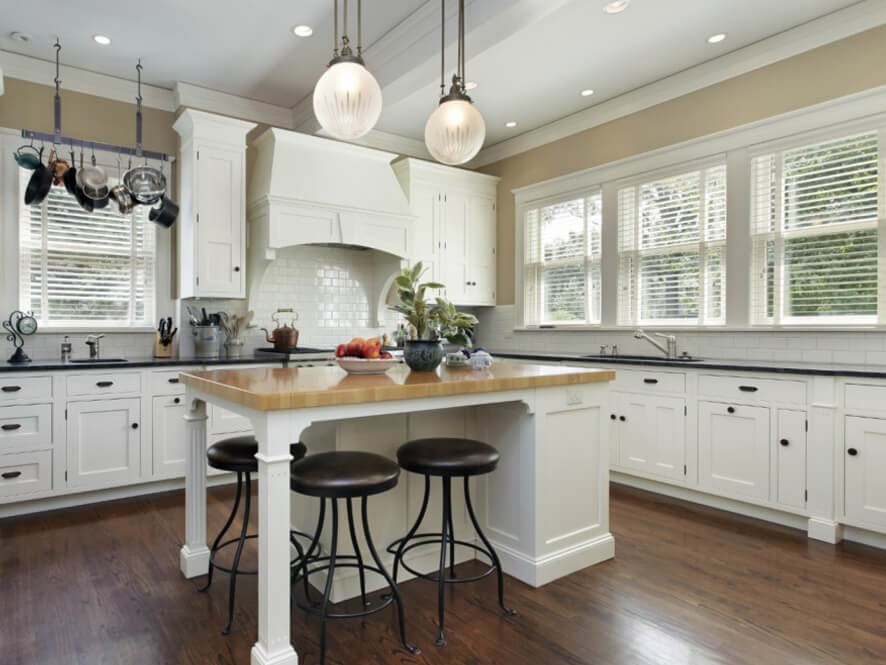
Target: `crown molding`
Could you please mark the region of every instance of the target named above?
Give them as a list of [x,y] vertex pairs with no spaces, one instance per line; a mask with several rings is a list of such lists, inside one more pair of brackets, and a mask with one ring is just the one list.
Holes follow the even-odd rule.
[[886,3],[881,0],[864,0],[859,3],[809,22],[601,103],[584,110],[484,149],[466,166],[477,168],[505,159],[684,95],[886,23]]
[[[60,78],[62,82],[62,93],[67,90],[133,104],[137,96],[136,82],[69,66],[60,65]],[[0,50],[0,64],[6,76],[48,86],[54,86],[55,63],[40,59]],[[142,83],[143,106],[168,111],[176,111],[173,91],[163,88]]]
[[[371,130],[368,134],[357,139],[341,142],[359,145],[401,155],[428,160],[433,159],[426,147],[424,142],[379,130]],[[299,132],[301,133],[312,134],[326,138],[333,138],[323,129],[313,132]]]
[[292,128],[292,111],[289,107],[279,106],[226,93],[209,89],[183,82],[176,82],[173,90],[176,107],[194,108],[265,124],[288,129]]

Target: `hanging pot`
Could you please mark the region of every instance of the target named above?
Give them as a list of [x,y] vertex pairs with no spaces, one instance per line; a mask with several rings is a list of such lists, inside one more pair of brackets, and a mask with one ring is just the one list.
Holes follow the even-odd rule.
[[67,191],[72,195],[76,197],[77,181],[77,171],[74,151],[72,146],[71,153],[71,162],[62,179],[64,185]]
[[16,162],[19,166],[29,170],[35,170],[42,161],[42,148],[38,150],[34,145],[30,144],[19,147],[16,151],[13,156]]
[[64,176],[69,169],[69,165],[67,161],[56,156],[54,159],[50,161],[48,169],[49,168],[53,176],[53,185],[58,186],[62,186]]
[[78,203],[86,212],[90,213],[94,211],[94,201],[85,195],[81,185],[81,174],[84,168],[83,165],[83,153],[81,149],[80,162],[80,167],[76,171],[75,185],[73,193]]
[[135,203],[133,198],[129,191],[123,183],[121,175],[120,163],[119,158],[117,162],[118,170],[118,184],[113,187],[110,192],[110,198],[116,202],[118,207],[118,212],[122,215],[128,215],[132,210]]
[[[26,205],[37,205],[41,204],[48,194],[51,188],[53,180],[53,174],[41,161],[34,170],[29,180],[25,193],[24,200]],[[54,159],[54,151],[50,156],[50,160]]]
[[160,201],[166,191],[166,179],[160,170],[146,165],[133,168],[127,171],[123,178],[124,184],[138,203],[146,205],[153,205]]
[[96,164],[94,149],[91,159],[91,163],[84,168],[81,162],[81,167],[78,172],[78,179],[85,195],[89,198],[95,201],[106,200],[109,193],[109,188],[107,182],[107,176],[104,170]]
[[179,211],[179,205],[164,195],[161,200],[159,205],[151,209],[149,213],[149,220],[164,228],[170,228],[177,218]]

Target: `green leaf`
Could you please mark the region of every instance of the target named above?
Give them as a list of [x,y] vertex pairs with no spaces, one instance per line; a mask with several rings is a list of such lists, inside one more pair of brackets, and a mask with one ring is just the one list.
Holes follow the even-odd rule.
[[419,285],[422,287],[432,289],[444,289],[445,285],[435,282],[429,282]]

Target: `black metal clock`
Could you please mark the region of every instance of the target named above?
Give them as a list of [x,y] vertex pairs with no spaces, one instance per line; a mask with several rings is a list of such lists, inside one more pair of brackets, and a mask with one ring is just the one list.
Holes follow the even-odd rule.
[[8,341],[12,342],[16,350],[13,355],[9,358],[8,363],[21,364],[27,363],[31,360],[23,350],[24,337],[32,335],[37,331],[38,325],[37,321],[32,312],[27,313],[17,310],[9,315],[8,319],[2,322],[2,326],[7,332],[6,337]]

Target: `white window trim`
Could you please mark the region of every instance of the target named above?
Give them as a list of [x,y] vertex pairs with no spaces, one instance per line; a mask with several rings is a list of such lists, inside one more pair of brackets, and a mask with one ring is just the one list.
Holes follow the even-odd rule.
[[[2,262],[0,269],[0,311],[7,313],[19,308],[19,222],[20,206],[24,205],[19,196],[18,167],[13,158],[14,151],[25,142],[19,130],[0,127],[0,255]],[[154,288],[155,318],[177,314],[171,295],[172,273],[172,232],[163,232],[157,229],[155,239]],[[66,334],[113,333],[117,334],[150,333],[157,329],[154,325],[122,327],[107,325],[97,321],[94,325],[78,326],[39,327],[37,334]],[[103,166],[116,173],[116,158],[97,151],[96,156]]]
[[[543,201],[597,187],[603,190],[602,269],[602,320],[600,325],[579,327],[545,326],[544,331],[612,330],[621,331],[633,328],[617,324],[617,204],[615,183],[648,173],[725,154],[727,163],[726,326],[680,326],[673,323],[643,326],[659,330],[690,331],[750,331],[773,330],[790,331],[883,330],[886,324],[844,325],[751,325],[751,287],[749,269],[751,257],[750,200],[750,154],[784,143],[805,141],[804,135],[852,133],[856,127],[886,126],[886,85],[869,90],[619,160],[512,190],[515,197],[515,332],[539,330],[523,326],[523,279],[522,270],[525,211]],[[880,251],[882,271],[886,252],[886,220],[881,220]],[[883,184],[885,167],[881,172],[880,196],[886,196],[886,188]],[[886,289],[880,289],[881,301]]]

